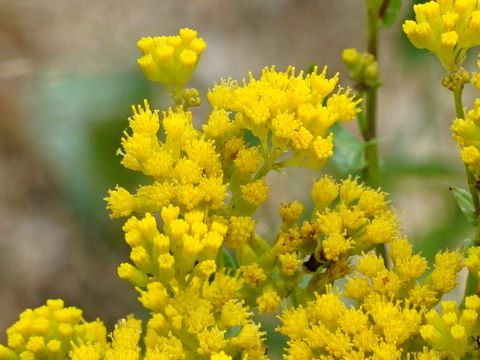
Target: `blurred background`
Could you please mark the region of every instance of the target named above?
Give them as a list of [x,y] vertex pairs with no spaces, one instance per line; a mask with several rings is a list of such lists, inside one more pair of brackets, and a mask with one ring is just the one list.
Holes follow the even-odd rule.
[[[365,51],[365,14],[363,1],[341,0],[206,0],[202,1],[140,0],[69,1],[65,0],[0,0],[0,343],[6,343],[5,329],[13,323],[24,308],[40,306],[48,298],[64,298],[67,304],[82,308],[87,319],[102,318],[111,329],[114,321],[138,309],[136,294],[131,286],[116,276],[116,267],[129,256],[120,231],[122,220],[109,220],[103,199],[108,189],[118,184],[133,190],[138,176],[120,166],[116,152],[132,106],[147,97],[153,106],[162,109],[170,104],[161,87],[146,80],[136,64],[138,53],[135,42],[143,36],[176,34],[180,27],[195,28],[208,44],[191,84],[204,91],[222,77],[243,78],[249,70],[258,75],[262,67],[274,64],[281,70],[290,64],[306,70],[310,64],[328,65],[328,75],[341,72],[340,85],[349,86],[349,79],[340,59],[342,50],[350,46]],[[472,230],[458,211],[448,187],[455,185],[465,186],[463,168],[459,161],[459,151],[448,130],[454,117],[453,96],[439,84],[444,74],[439,61],[426,52],[415,49],[407,42],[401,30],[401,23],[412,16],[411,1],[404,1],[400,15],[394,25],[380,33],[380,69],[382,84],[379,97],[379,132],[383,170],[382,183],[403,221],[403,228],[419,251],[431,259],[434,249],[452,246],[472,235]],[[294,168],[288,176],[271,175],[272,199],[260,210],[258,231],[272,238],[278,223],[277,209],[280,202],[297,198],[307,203],[309,186],[318,173]],[[322,170],[344,177],[348,168],[330,165]],[[195,111],[196,122],[202,122],[209,110],[205,100],[204,105]],[[468,88],[464,105],[471,107],[475,93]],[[347,126],[357,137],[356,123]]]

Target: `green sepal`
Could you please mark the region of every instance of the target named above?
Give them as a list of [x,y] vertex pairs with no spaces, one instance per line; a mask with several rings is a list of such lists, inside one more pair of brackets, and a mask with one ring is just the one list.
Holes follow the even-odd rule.
[[217,259],[217,263],[219,268],[224,268],[236,270],[237,268],[235,261],[231,255],[226,249],[222,247],[218,254]]

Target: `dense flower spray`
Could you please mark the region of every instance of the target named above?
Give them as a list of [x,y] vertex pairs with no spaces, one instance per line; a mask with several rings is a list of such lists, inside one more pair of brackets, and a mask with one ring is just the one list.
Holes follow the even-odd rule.
[[[244,360],[269,359],[266,332],[254,314],[273,313],[280,319],[276,331],[288,338],[283,359],[422,360],[459,359],[466,354],[478,355],[480,297],[468,296],[463,307],[441,298],[457,285],[457,274],[465,265],[478,276],[480,269],[480,252],[473,246],[465,256],[459,251],[439,251],[431,268],[422,254],[415,254],[409,240],[400,233],[399,222],[385,192],[367,186],[354,176],[338,181],[326,174],[313,181],[309,214],[298,200],[280,205],[281,226],[273,237],[266,240],[256,233],[253,213],[269,198],[268,172],[299,165],[318,170],[332,156],[334,150],[332,124],[349,121],[358,114],[360,101],[350,91],[337,87],[339,74],[328,77],[326,67],[306,73],[291,67],[279,72],[273,66],[265,68],[257,79],[251,72],[242,82],[224,78],[206,93],[212,109],[201,129],[193,127],[191,107],[200,105],[199,91],[185,87],[207,45],[194,30],[184,28],[175,36],[143,38],[137,43],[142,53],[138,63],[148,79],[164,84],[175,105],[162,112],[152,109],[148,101],[134,107],[118,151],[123,167],[143,173],[148,180],[132,191],[116,185],[105,198],[111,218],[126,218],[123,229],[126,244],[130,247],[130,260],[118,265],[118,276],[132,284],[142,305],[151,312],[144,323],[131,314],[119,321],[109,337],[101,320],[87,322],[79,309],[64,306],[62,300],[48,300],[46,305],[22,313],[19,320],[9,328],[7,346],[0,345],[0,360],[70,359],[75,360],[125,359],[168,360]],[[478,15],[474,2],[457,0],[451,7],[446,0],[415,7],[418,22],[407,22],[403,28],[416,45],[434,50],[449,70],[460,64],[467,47],[474,45],[475,22]],[[462,157],[477,178],[479,171],[476,107],[463,119],[457,119],[452,129],[462,149]],[[343,53],[351,66],[366,87],[377,82],[377,63],[369,56],[350,49]],[[375,252],[379,245],[388,244],[388,259]],[[452,46],[445,45],[449,36],[456,41]]]

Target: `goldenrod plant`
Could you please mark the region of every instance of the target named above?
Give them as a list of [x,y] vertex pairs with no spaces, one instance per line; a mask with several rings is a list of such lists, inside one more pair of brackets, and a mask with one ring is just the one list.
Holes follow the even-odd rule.
[[[300,71],[291,66],[280,72],[273,66],[264,68],[258,78],[251,73],[241,81],[222,79],[206,93],[211,111],[201,127],[194,127],[191,108],[200,105],[200,91],[186,87],[207,44],[192,29],[182,28],[176,36],[144,37],[137,43],[142,55],[137,61],[147,78],[164,86],[173,101],[171,107],[162,111],[152,109],[148,101],[134,106],[118,150],[123,167],[143,173],[148,181],[132,190],[118,185],[105,197],[111,218],[124,218],[124,239],[130,250],[130,260],[118,265],[118,276],[132,284],[141,305],[149,311],[148,319],[142,321],[129,313],[109,332],[100,320],[87,321],[76,307],[65,307],[62,300],[50,300],[38,308],[25,310],[7,332],[7,345],[0,345],[0,360],[70,359],[75,360],[125,359],[168,360],[252,360],[273,358],[266,345],[267,331],[259,314],[274,313],[279,322],[275,330],[287,339],[282,358],[287,360],[326,359],[371,360],[393,360],[480,359],[480,299],[478,289],[480,274],[480,246],[478,185],[480,181],[480,97],[465,115],[461,90],[470,83],[479,88],[480,76],[461,67],[471,47],[480,44],[480,2],[473,0],[436,0],[414,6],[416,20],[407,20],[402,28],[414,46],[427,49],[439,58],[447,72],[443,85],[453,92],[457,116],[450,127],[461,150],[459,158],[465,165],[469,190],[455,190],[463,205],[462,210],[476,228],[473,241],[458,249],[438,249],[433,264],[413,249],[381,184],[376,143],[376,93],[381,83],[377,57],[377,40],[381,26],[387,26],[400,1],[367,1],[368,46],[366,52],[346,48],[342,57],[356,86],[354,91],[340,87],[340,74],[330,74],[326,66]],[[333,125],[357,119],[365,142],[363,177],[352,175],[342,179],[319,173],[312,183],[310,205],[296,201],[280,204],[281,225],[272,239],[259,236],[253,214],[269,197],[271,184],[266,176],[271,171],[287,172],[291,166],[320,169],[335,152]],[[461,303],[443,298],[458,285],[458,274],[465,266],[470,273]]]

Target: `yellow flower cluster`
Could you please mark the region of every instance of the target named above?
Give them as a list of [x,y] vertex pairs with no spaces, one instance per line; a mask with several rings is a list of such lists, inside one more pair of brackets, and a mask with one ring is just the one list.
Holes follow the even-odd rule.
[[451,127],[455,140],[461,148],[461,160],[467,165],[469,169],[474,175],[476,180],[480,180],[480,99],[476,99],[474,103],[473,109],[467,112],[466,119],[456,119]]
[[318,261],[338,261],[342,258],[346,258],[352,254],[358,254],[362,251],[368,251],[378,244],[388,243],[398,235],[398,221],[392,208],[388,206],[385,193],[378,190],[374,190],[364,185],[358,183],[356,179],[348,178],[337,184],[331,177],[325,176],[314,183],[311,194],[317,211],[315,222],[322,240],[314,253]]
[[475,0],[436,0],[414,5],[414,9],[416,17],[416,21],[408,20],[403,24],[403,29],[409,39],[415,47],[428,49],[438,57],[447,71],[452,72],[458,69],[465,59],[467,50],[472,47],[480,45],[480,4]]
[[[222,271],[215,272],[215,262],[210,266],[197,266],[196,275],[188,277],[188,285],[183,287],[177,286],[173,283],[168,288],[159,282],[153,282],[147,285],[146,290],[137,289],[141,295],[139,299],[144,306],[152,311],[152,315],[148,323],[144,340],[146,347],[145,359],[166,359],[182,360],[187,359],[212,359],[216,358],[230,360],[239,355],[244,359],[266,359],[263,341],[264,333],[260,331],[260,327],[251,320],[251,313],[239,298],[239,291],[243,284],[243,280]],[[158,358],[152,355],[163,355]]]
[[[214,139],[219,133],[218,127],[213,124],[219,123],[225,131],[235,131],[235,127],[248,130],[261,140],[264,150],[267,146],[267,138],[271,133],[271,141],[275,151],[283,152],[293,149],[293,157],[289,165],[308,166],[318,170],[333,153],[333,134],[327,134],[329,128],[336,122],[350,121],[360,111],[357,107],[359,100],[354,100],[352,95],[348,92],[339,91],[332,94],[338,81],[338,73],[331,79],[326,77],[326,67],[320,74],[316,67],[313,72],[306,75],[302,72],[295,74],[295,68],[290,67],[284,72],[277,72],[274,67],[263,69],[262,74],[257,81],[250,73],[248,81],[244,80],[242,86],[235,81],[223,81],[208,92],[208,99],[217,115],[211,116],[204,131]],[[223,119],[219,121],[219,115],[230,111],[234,113],[234,125],[222,114]]]
[[459,359],[468,353],[476,359],[480,354],[476,338],[480,331],[480,323],[478,319],[480,308],[480,298],[476,295],[465,297],[465,309],[459,310],[455,301],[443,301],[441,304],[441,315],[435,310],[431,310],[425,314],[425,318],[426,324],[421,327],[420,332],[423,339],[435,349],[439,350],[453,359]]
[[106,344],[106,328],[100,320],[87,322],[83,319],[81,310],[74,307],[64,307],[64,302],[59,299],[47,301],[46,305],[33,309],[28,309],[21,313],[18,320],[7,331],[7,347],[0,345],[0,360],[20,360],[50,359],[61,360],[66,358],[70,350],[71,344],[78,345],[89,343],[95,343],[95,352],[103,356]]
[[197,211],[187,212],[183,219],[179,217],[180,211],[179,207],[169,206],[161,209],[161,217],[163,221],[163,232],[158,231],[156,219],[148,212],[142,220],[132,216],[123,227],[126,242],[131,248],[130,257],[134,264],[122,263],[118,269],[119,276],[131,282],[133,285],[143,287],[149,282],[160,281],[167,287],[173,279],[183,282],[186,276],[192,273],[195,266],[199,269],[208,269],[215,265],[214,261],[221,246],[228,227],[216,220],[207,225],[204,221],[204,213]]
[[[359,111],[359,100],[337,86],[338,74],[327,79],[326,69],[297,74],[293,66],[280,73],[273,67],[265,68],[258,80],[251,75],[241,83],[225,79],[207,93],[212,109],[200,131],[193,127],[188,107],[199,104],[199,92],[194,89],[184,89],[206,45],[194,30],[183,28],[177,36],[144,38],[137,42],[143,56],[137,61],[148,78],[166,85],[176,105],[160,115],[158,110],[151,110],[147,101],[134,108],[121,142],[122,165],[153,179],[132,193],[118,185],[105,199],[112,218],[128,217],[123,227],[131,261],[119,264],[118,276],[130,282],[139,294],[138,300],[150,313],[143,331],[142,322],[131,315],[119,321],[108,339],[102,321],[85,322],[80,309],[65,307],[62,300],[48,300],[46,305],[22,313],[19,320],[7,331],[8,346],[0,345],[0,360],[234,360],[266,360],[265,332],[252,318],[254,308],[259,313],[277,313],[285,305],[277,331],[289,338],[284,359],[419,360],[459,359],[468,352],[474,354],[475,337],[479,335],[480,297],[466,297],[463,311],[450,301],[443,301],[441,315],[431,308],[456,286],[457,275],[464,263],[476,277],[480,272],[480,247],[470,247],[466,260],[456,251],[438,252],[431,273],[425,258],[414,253],[408,239],[399,237],[398,221],[383,191],[372,189],[351,177],[338,182],[325,175],[313,183],[311,194],[314,207],[309,218],[300,223],[305,207],[298,200],[280,205],[281,228],[274,241],[268,242],[256,233],[252,214],[268,197],[267,172],[289,166],[306,166],[318,170],[333,153],[333,134],[328,131],[333,124],[351,120]],[[407,21],[403,28],[415,45],[435,52],[449,72],[458,68],[468,48],[480,42],[480,9],[474,0],[439,0],[415,6],[417,22]],[[462,150],[462,158],[476,177],[480,178],[480,99],[465,119],[457,119],[451,128]],[[356,81],[369,88],[377,85],[377,64],[371,56],[349,49],[343,54]],[[388,243],[390,267],[372,249]],[[345,278],[343,293],[331,291],[334,280]],[[355,300],[348,308],[341,297]]]
[[192,114],[180,108],[163,113],[164,142],[160,142],[157,135],[160,127],[158,111],[151,111],[146,99],[143,107],[133,108],[133,116],[129,118],[129,124],[132,134],[125,132],[122,141],[123,150],[118,151],[123,157],[121,163],[127,168],[141,172],[154,179],[153,185],[140,186],[134,195],[119,186],[109,191],[109,195],[106,199],[112,218],[128,216],[132,213],[159,212],[162,207],[172,204],[180,206],[183,210],[200,209],[206,211],[210,209],[218,209],[223,206],[227,188],[223,181],[222,166],[218,155],[212,142],[204,140],[192,125]]
[[474,246],[469,248],[466,257],[465,261],[465,265],[473,276],[480,279],[480,246]]
[[440,252],[436,254],[434,268],[429,275],[421,282],[417,282],[427,270],[427,260],[418,254],[412,254],[412,246],[406,238],[390,241],[389,254],[393,264],[393,269],[387,269],[384,263],[383,258],[371,252],[362,256],[358,259],[354,275],[346,281],[344,294],[346,297],[357,300],[361,303],[367,301],[368,297],[382,295],[389,299],[403,300],[417,308],[429,308],[436,304],[444,294],[450,292],[456,285],[457,276],[463,265],[463,258],[458,252],[452,251]]
[[[378,244],[387,243],[397,238],[398,229],[397,220],[385,197],[385,193],[367,187],[350,178],[337,183],[331,178],[326,176],[314,182],[311,195],[316,208],[313,218],[298,226],[297,223],[304,210],[303,205],[297,201],[280,205],[280,215],[283,221],[282,229],[272,246],[254,233],[254,222],[248,217],[231,217],[225,245],[234,249],[237,262],[248,287],[242,291],[248,304],[257,306],[260,312],[276,312],[282,300],[294,292],[298,292],[302,302],[309,298],[310,294],[300,291],[298,286],[307,274],[311,278],[307,287],[308,291],[317,290],[323,286],[352,272],[348,261],[352,256],[370,250]],[[411,270],[408,264],[404,264],[405,271]]]
[[332,292],[330,287],[325,294],[320,295],[316,294],[316,299],[303,306],[286,310],[279,318],[282,323],[276,330],[289,338],[288,345],[284,359],[289,360],[331,359],[380,360],[397,360],[401,358],[407,358],[427,360],[436,360],[441,358],[439,353],[425,348],[418,352],[407,352],[403,349],[402,344],[419,333],[422,322],[422,312],[410,306],[408,302],[390,301],[381,296],[371,297],[359,308],[352,307],[347,308],[342,301],[339,294]]
[[202,53],[206,47],[206,42],[202,39],[197,37],[197,31],[187,28],[181,28],[177,36],[145,37],[139,40],[137,44],[143,55],[138,59],[138,63],[147,78],[151,81],[159,82],[164,85],[172,91],[172,95],[177,96],[185,84],[189,81]]

